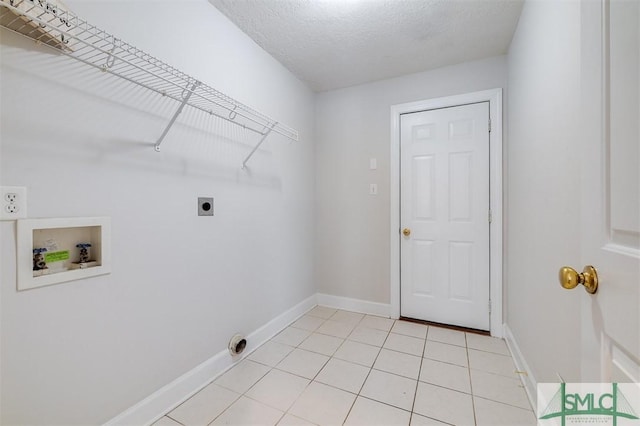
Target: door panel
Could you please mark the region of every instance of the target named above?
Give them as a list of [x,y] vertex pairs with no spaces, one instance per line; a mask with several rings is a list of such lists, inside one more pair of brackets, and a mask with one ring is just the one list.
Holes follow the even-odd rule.
[[582,67],[584,145],[582,178],[583,186],[581,215],[583,228],[582,255],[583,263],[595,265],[599,276],[599,288],[595,295],[581,294],[582,357],[581,370],[583,381],[612,382],[640,382],[640,173],[640,134],[639,130],[640,84],[640,6],[638,2],[614,0],[584,2],[582,12],[583,39]]
[[452,300],[473,302],[473,294],[471,284],[473,281],[473,260],[472,262],[474,247],[473,243],[467,242],[457,242],[453,241],[449,243],[449,268],[450,294],[449,296]]
[[410,235],[400,237],[401,267],[401,316],[480,329],[489,331],[489,224],[488,220],[489,202],[489,103],[484,102],[475,104],[404,114],[400,118],[400,159],[401,227],[412,230]]
[[463,152],[461,153],[449,154],[449,216],[449,221],[462,222],[471,222],[472,190],[471,174],[473,153],[469,152]]
[[640,113],[638,100],[640,95],[639,42],[639,14],[640,7],[637,1],[626,1],[615,0],[610,3],[608,33],[609,43],[609,127],[609,158],[608,177],[610,181],[610,216],[611,238],[613,242],[640,250],[640,203],[638,195],[640,191],[640,172],[638,166],[638,159],[640,155],[639,133]]
[[414,240],[412,251],[412,262],[414,266],[412,270],[413,294],[419,296],[433,296],[434,270],[434,241]]
[[413,174],[414,190],[413,199],[415,200],[414,207],[414,218],[421,220],[433,220],[435,217],[434,213],[435,201],[435,173],[434,156],[431,155],[427,156],[417,156],[413,158]]

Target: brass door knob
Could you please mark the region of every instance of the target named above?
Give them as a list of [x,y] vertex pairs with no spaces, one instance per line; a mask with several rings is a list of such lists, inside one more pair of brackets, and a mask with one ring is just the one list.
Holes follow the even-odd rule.
[[592,266],[589,265],[584,267],[583,272],[579,273],[573,268],[565,266],[559,269],[559,278],[561,286],[566,289],[573,289],[579,284],[584,285],[586,291],[591,294],[597,293],[598,285],[598,278],[596,269]]
[[406,237],[410,236],[411,232],[412,231],[408,228],[404,228],[402,232],[402,234]]

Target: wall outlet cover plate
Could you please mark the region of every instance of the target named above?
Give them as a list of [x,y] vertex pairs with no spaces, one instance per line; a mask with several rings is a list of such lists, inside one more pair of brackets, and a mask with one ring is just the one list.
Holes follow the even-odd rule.
[[27,191],[26,187],[2,186],[0,189],[0,220],[10,220],[23,219],[27,217],[27,202],[26,204]]

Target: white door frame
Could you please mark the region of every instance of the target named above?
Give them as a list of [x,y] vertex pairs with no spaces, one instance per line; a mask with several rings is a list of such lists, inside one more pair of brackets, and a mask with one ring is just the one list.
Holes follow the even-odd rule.
[[397,319],[400,315],[400,200],[400,114],[410,113],[488,101],[491,124],[490,142],[490,208],[493,215],[490,229],[490,332],[492,336],[503,337],[503,285],[502,281],[503,245],[502,237],[503,231],[502,211],[503,207],[502,154],[502,88],[395,105],[391,106],[390,194],[390,317]]

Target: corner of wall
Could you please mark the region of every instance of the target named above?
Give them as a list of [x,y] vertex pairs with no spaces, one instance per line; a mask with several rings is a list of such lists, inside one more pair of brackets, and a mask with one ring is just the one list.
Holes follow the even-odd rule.
[[318,293],[317,298],[318,305],[345,310],[389,318],[391,317],[390,305],[388,304],[381,303],[364,300]]

